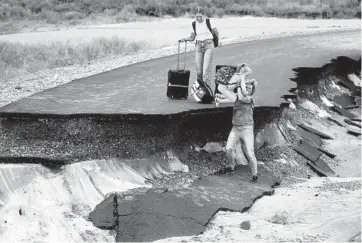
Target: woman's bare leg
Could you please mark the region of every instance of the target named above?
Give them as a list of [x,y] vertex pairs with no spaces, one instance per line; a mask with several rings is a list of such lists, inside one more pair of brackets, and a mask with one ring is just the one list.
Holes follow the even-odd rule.
[[231,102],[235,102],[237,97],[237,96],[233,91],[228,89],[226,85],[219,84],[218,89],[224,97],[230,101]]

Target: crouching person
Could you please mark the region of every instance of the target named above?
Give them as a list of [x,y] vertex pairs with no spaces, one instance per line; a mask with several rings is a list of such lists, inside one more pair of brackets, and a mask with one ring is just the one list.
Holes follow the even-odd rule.
[[243,81],[239,79],[237,83],[237,93],[231,92],[228,93],[228,97],[234,102],[233,116],[232,121],[233,126],[228,138],[226,146],[226,153],[228,160],[228,166],[222,170],[224,170],[223,173],[232,172],[235,170],[235,155],[234,151],[237,145],[241,146],[240,145],[240,141],[241,143],[242,149],[246,156],[247,157],[252,174],[252,178],[251,182],[256,183],[258,179],[257,168],[257,162],[254,150],[254,125],[253,116],[254,102],[253,95],[255,91],[256,81],[254,80],[247,80],[245,83],[245,90],[243,93],[241,86]]
[[[230,93],[231,91],[235,91],[237,84],[240,84],[242,92],[246,94],[245,84],[246,80],[251,73],[252,73],[252,69],[245,63],[241,63],[243,64],[238,65],[236,71],[232,76],[230,79],[223,77],[226,76],[230,76],[230,71],[225,67],[226,70],[221,70],[219,71],[221,72],[216,74],[217,87],[218,94],[215,94],[215,102],[217,108],[220,103],[234,103],[233,101],[233,97]],[[228,72],[229,72],[228,74],[223,74],[223,71]]]

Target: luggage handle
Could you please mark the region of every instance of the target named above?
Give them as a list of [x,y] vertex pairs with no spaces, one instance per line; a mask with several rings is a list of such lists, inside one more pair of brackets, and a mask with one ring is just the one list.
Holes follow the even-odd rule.
[[[179,61],[180,57],[180,42],[182,41],[178,41],[178,53],[177,66],[177,70],[181,70],[179,67],[180,59]],[[186,70],[186,62],[187,58],[186,55],[187,45],[187,41],[185,41],[185,49],[184,53],[185,59],[184,66],[183,70]]]

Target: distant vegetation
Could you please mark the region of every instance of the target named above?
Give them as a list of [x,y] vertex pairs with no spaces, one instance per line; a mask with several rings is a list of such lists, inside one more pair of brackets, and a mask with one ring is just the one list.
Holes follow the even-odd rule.
[[166,15],[176,17],[183,16],[192,13],[196,6],[203,6],[208,16],[221,17],[225,15],[245,15],[307,18],[361,18],[361,0],[0,0],[0,21],[29,20],[41,21],[51,24],[57,24],[67,22],[74,24],[80,23],[86,19],[94,20],[102,16],[114,22],[134,21],[139,16],[152,16],[161,17]]
[[100,38],[94,39],[88,43],[79,44],[70,42],[54,42],[46,44],[27,44],[3,42],[0,41],[0,83],[5,80],[26,74],[35,72],[40,70],[66,66],[77,64],[84,64],[107,57],[135,53],[145,48],[144,43],[138,42],[128,42],[116,37],[110,38],[112,39]]

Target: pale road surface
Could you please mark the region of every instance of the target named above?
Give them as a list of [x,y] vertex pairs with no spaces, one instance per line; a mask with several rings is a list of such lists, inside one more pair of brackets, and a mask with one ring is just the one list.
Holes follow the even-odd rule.
[[[176,113],[189,110],[204,108],[214,108],[214,105],[196,104],[190,96],[187,101],[169,100],[166,96],[166,86],[168,69],[176,67],[177,55],[174,55],[127,66],[97,75],[74,81],[70,83],[47,90],[0,108],[0,112],[8,113],[57,114],[111,114],[130,113],[161,114]],[[357,59],[361,54],[361,44],[360,30],[355,31],[345,31],[304,36],[296,36],[265,40],[253,41],[225,46],[216,49],[214,64],[229,64],[233,65],[243,62],[249,63],[253,70],[253,76],[258,82],[256,101],[256,106],[278,106],[284,101],[281,96],[288,93],[289,88],[295,87],[295,83],[290,80],[294,75],[293,68],[304,67],[321,67],[332,59],[342,55]],[[191,70],[190,87],[195,79],[195,71],[194,52],[188,52],[187,57],[188,62],[186,68]]]

